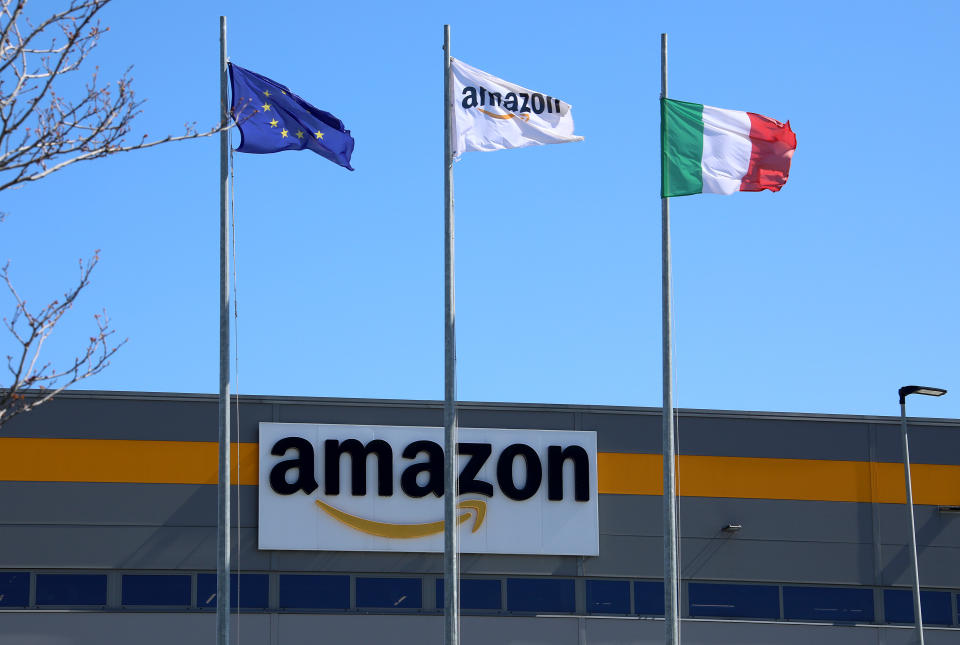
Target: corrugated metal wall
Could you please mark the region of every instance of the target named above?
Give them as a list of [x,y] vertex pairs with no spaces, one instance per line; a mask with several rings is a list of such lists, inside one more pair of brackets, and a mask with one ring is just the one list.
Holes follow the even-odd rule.
[[[215,485],[30,481],[0,481],[0,570],[210,571],[215,568]],[[757,499],[689,496],[680,499],[681,563],[684,580],[888,586],[909,586],[906,513],[902,504],[761,498]],[[901,464],[897,419],[686,411],[679,418],[679,451],[684,455]],[[72,392],[2,427],[0,437],[109,439],[216,442],[218,405],[214,396]],[[464,555],[461,563],[464,575],[662,578],[661,498],[655,495],[603,494],[600,498],[600,557],[593,558]],[[459,415],[462,427],[595,430],[600,453],[659,453],[659,410],[538,405],[464,404]],[[0,642],[128,643],[131,632],[145,645],[163,629],[183,644],[206,641],[189,635],[212,630],[212,615],[198,613],[148,614],[117,611],[49,613],[30,610],[4,613],[0,625]],[[242,485],[233,517],[241,523],[234,564],[245,571],[440,574],[443,557],[433,554],[262,552],[256,549],[256,488]],[[260,421],[441,426],[443,409],[439,403],[245,397],[233,417],[239,419],[240,441],[255,443]],[[441,626],[436,616],[267,614],[243,615],[245,639],[260,643],[302,642],[321,629],[335,641],[370,642],[390,634],[393,643],[439,641]],[[489,635],[482,642],[654,643],[663,637],[661,621],[578,618],[465,617],[465,643],[480,642],[473,629]],[[730,621],[687,621],[685,643],[810,642],[878,643],[905,642],[910,630],[883,628],[764,625]],[[916,506],[921,579],[924,588],[960,589],[960,516],[941,513],[934,504]],[[960,421],[925,420],[912,426],[912,463],[960,466]],[[743,525],[736,534],[721,531],[726,524]],[[960,490],[945,490],[943,500],[957,499]],[[679,477],[682,484],[690,464],[682,464]],[[960,631],[941,631],[958,642]]]

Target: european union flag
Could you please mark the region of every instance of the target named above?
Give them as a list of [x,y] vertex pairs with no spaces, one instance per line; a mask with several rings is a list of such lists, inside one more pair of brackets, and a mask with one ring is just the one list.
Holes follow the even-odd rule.
[[351,171],[350,160],[354,147],[354,140],[341,121],[331,114],[315,107],[292,92],[286,87],[266,77],[230,63],[229,67],[232,89],[232,113],[241,133],[241,142],[236,151],[241,152],[261,154],[290,150],[308,149]]

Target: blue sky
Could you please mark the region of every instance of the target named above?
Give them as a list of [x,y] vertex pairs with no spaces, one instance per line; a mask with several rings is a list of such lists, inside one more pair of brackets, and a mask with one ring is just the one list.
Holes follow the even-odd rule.
[[[137,96],[147,99],[133,135],[180,133],[184,122],[213,126],[218,114],[218,16],[227,13],[230,59],[280,82],[342,119],[356,137],[353,174],[309,152],[236,156],[239,392],[249,394],[442,399],[443,390],[442,25],[451,24],[453,56],[499,77],[569,101],[582,143],[467,155],[456,165],[458,390],[462,400],[659,406],[661,402],[659,150],[658,146],[659,32],[670,33],[670,96],[790,120],[799,140],[789,182],[782,192],[672,199],[677,401],[681,407],[897,415],[896,389],[915,382],[956,390],[939,400],[911,397],[910,414],[960,418],[957,276],[960,270],[953,108],[960,100],[955,68],[960,6],[952,2],[882,3],[574,3],[385,3],[199,2],[115,3],[102,16],[111,29],[90,59],[107,81],[132,64]],[[218,381],[218,143],[207,138],[77,165],[33,185],[3,193],[0,259],[10,259],[13,278],[34,303],[57,297],[75,278],[76,259],[103,249],[93,284],[59,329],[45,356],[60,362],[86,337],[98,308],[105,307],[120,335],[130,339],[107,370],[83,388],[215,393]]]

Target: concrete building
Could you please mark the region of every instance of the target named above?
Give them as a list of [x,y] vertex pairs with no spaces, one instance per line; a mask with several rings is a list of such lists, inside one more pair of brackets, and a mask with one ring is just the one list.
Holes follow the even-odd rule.
[[[216,547],[217,399],[211,395],[73,391],[3,426],[0,436],[0,644],[187,645],[211,643],[214,633]],[[683,410],[678,421],[683,644],[907,644],[914,638],[908,538],[898,418],[699,410]],[[660,410],[647,408],[491,403],[460,404],[461,428],[596,431],[599,533],[599,556],[462,555],[464,644],[650,644],[663,642]],[[441,643],[442,554],[258,550],[258,429],[261,422],[395,426],[442,426],[441,402],[277,397],[243,397],[232,413],[239,430],[233,567],[240,572],[233,606],[240,605],[235,642],[277,645],[308,643]],[[927,644],[959,643],[960,525],[960,420],[918,419],[910,423],[919,559]]]

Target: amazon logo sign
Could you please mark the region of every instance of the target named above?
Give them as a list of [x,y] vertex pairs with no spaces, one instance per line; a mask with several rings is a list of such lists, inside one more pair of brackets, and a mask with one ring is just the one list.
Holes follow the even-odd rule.
[[462,91],[461,106],[465,109],[475,108],[480,112],[493,119],[507,120],[517,118],[528,122],[531,114],[566,114],[570,107],[557,98],[533,92],[502,92],[490,90],[482,86],[465,86]]
[[[443,428],[260,423],[259,549],[443,552]],[[458,523],[462,551],[472,553],[598,555],[596,436],[593,432],[567,431],[476,429],[460,428],[458,435]]]

